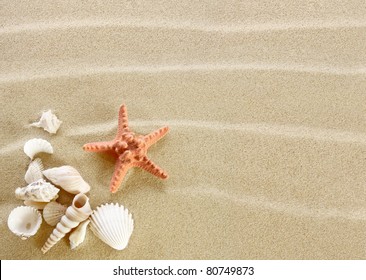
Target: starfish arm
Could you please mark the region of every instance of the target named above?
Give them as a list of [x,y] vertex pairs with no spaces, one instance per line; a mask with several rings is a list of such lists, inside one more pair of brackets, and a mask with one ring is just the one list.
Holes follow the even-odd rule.
[[127,109],[125,105],[123,104],[122,104],[119,111],[118,124],[118,129],[116,138],[120,138],[123,132],[127,132],[130,131],[128,124],[128,120]]
[[84,151],[97,152],[103,152],[110,151],[112,150],[113,142],[109,141],[104,141],[106,142],[96,142],[88,143],[82,146]]
[[165,126],[145,136],[144,135],[144,139],[146,143],[147,148],[148,148],[159,140],[164,137],[167,132],[168,132],[169,128],[168,126]]
[[114,173],[111,180],[110,185],[110,191],[113,193],[117,192],[128,170],[131,167],[130,164],[127,164],[121,161],[122,160],[117,160],[115,167]]
[[158,177],[162,179],[164,179],[168,178],[168,175],[163,169],[156,165],[156,164],[146,157],[145,157],[143,161],[136,162],[134,165],[141,168]]

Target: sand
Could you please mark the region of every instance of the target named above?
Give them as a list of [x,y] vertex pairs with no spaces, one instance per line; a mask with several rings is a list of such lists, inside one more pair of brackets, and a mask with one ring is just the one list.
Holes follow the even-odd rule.
[[[90,1],[17,1],[3,0],[0,11],[0,80],[1,126],[0,151],[1,179],[0,206],[0,259],[366,259],[366,237],[366,6],[364,1],[243,1]],[[23,144],[33,136],[50,140],[56,152],[52,155],[40,154],[46,169],[67,164],[76,167],[91,186],[90,200],[93,207],[108,202],[120,202],[131,211],[135,220],[135,229],[127,249],[116,251],[104,244],[89,231],[85,242],[72,252],[69,247],[68,238],[64,238],[45,255],[39,251],[53,229],[44,222],[36,236],[23,242],[8,230],[7,218],[11,210],[23,202],[14,197],[14,188],[25,185],[24,176],[29,160],[22,150]],[[149,156],[170,174],[170,179],[163,181],[139,169],[131,170],[116,195],[109,192],[108,187],[115,163],[109,156],[83,152],[83,143],[113,139],[116,131],[118,108],[122,103],[127,104],[131,128],[138,133],[146,134],[164,125],[169,125],[171,129],[167,136],[150,149]],[[46,109],[52,109],[63,122],[57,136],[29,126]],[[60,202],[68,204],[72,199],[72,195],[61,191]]]

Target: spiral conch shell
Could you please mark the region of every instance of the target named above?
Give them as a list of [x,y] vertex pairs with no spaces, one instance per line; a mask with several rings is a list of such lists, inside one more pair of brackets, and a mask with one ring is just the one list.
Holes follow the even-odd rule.
[[84,193],[88,192],[90,189],[90,185],[84,181],[80,174],[74,167],[70,166],[62,166],[45,170],[43,173],[50,181],[56,185],[60,186],[62,188],[66,191],[73,194]]
[[25,187],[16,188],[15,193],[16,198],[24,200],[30,200],[36,202],[49,202],[57,197],[57,195],[60,190],[51,184],[47,182],[42,179],[32,183]]
[[61,220],[56,226],[52,233],[42,248],[42,252],[45,253],[70,231],[88,218],[92,212],[89,202],[89,198],[84,194],[77,194],[74,198],[71,206],[68,207],[65,214],[61,219]]
[[55,114],[53,114],[51,110],[49,110],[44,112],[43,112],[41,117],[39,121],[37,122],[32,123],[31,126],[40,127],[44,129],[46,131],[52,134],[55,134],[59,128],[62,122],[62,121],[59,120]]

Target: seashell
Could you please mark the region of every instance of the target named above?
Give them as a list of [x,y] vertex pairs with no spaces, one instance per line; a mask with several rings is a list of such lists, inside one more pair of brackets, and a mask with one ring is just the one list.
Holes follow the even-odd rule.
[[59,128],[62,122],[62,121],[59,120],[55,114],[53,114],[51,110],[50,110],[43,112],[41,117],[39,121],[37,122],[32,123],[31,126],[37,127],[41,127],[42,128],[46,131],[52,134],[55,134]]
[[15,194],[16,198],[24,200],[30,200],[36,202],[49,202],[54,199],[55,199],[57,195],[60,190],[51,184],[42,179],[32,183],[25,187],[20,187],[15,190]]
[[53,168],[43,171],[43,174],[54,184],[59,186],[68,192],[73,194],[82,193],[87,193],[90,189],[90,185],[84,181],[80,174],[74,167],[68,166],[60,166],[62,167]]
[[134,227],[134,223],[131,215],[127,209],[117,203],[118,204],[106,204],[97,207],[97,209],[93,211],[90,218],[91,222],[91,229],[95,235],[108,245],[117,250],[122,250],[127,247],[129,239],[132,233]]
[[[29,200],[24,200],[24,205],[33,207],[40,210],[44,209],[44,207],[50,202],[37,202]],[[58,195],[57,196],[58,198]]]
[[69,239],[70,241],[70,245],[71,249],[74,249],[82,243],[85,239],[87,228],[87,227],[91,220],[87,219],[78,226],[70,235]]
[[57,202],[53,201],[52,201],[45,206],[43,212],[43,217],[45,221],[48,225],[55,226],[56,226],[58,222],[60,222],[61,219],[64,215],[66,211],[67,207]]
[[35,235],[40,227],[41,223],[42,223],[42,219],[41,215],[38,210],[32,207],[28,206],[19,206],[12,210],[8,218],[8,226],[11,231],[22,239],[25,240],[31,236]]
[[29,184],[30,184],[38,180],[43,178],[43,176],[42,172],[44,168],[42,162],[40,158],[36,158],[38,159],[33,160],[29,165],[25,175],[25,181]]
[[89,217],[92,212],[89,202],[89,198],[84,194],[77,194],[74,198],[72,204],[67,209],[65,215],[61,219],[59,223],[58,223],[48,239],[41,249],[44,254],[57,243],[60,239],[64,237],[66,233],[70,232],[73,228],[77,227],[80,223],[84,221]]
[[53,149],[50,143],[47,141],[43,139],[38,138],[34,138],[32,139],[27,141],[24,146],[24,151],[26,155],[32,159],[37,154],[42,152],[51,154],[53,153]]

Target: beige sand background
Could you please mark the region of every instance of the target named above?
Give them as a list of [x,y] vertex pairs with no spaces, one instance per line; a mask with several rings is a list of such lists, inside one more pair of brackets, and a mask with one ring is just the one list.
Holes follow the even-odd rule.
[[[1,172],[0,197],[0,259],[366,259],[366,6],[364,1],[299,0],[233,1],[78,1],[31,0],[20,1],[1,0],[0,5],[0,82],[1,124],[0,155]],[[7,230],[7,218],[11,210],[22,203],[14,197],[14,188],[25,185],[23,177],[29,161],[22,149],[24,143],[33,136],[50,140],[56,152],[52,155],[40,155],[46,168],[68,164],[76,167],[92,187],[90,197],[93,208],[105,202],[121,202],[134,214],[135,228],[127,250],[115,251],[100,241],[89,231],[85,242],[74,251],[70,251],[67,237],[43,256],[40,249],[53,229],[44,222],[38,234],[24,242]],[[115,163],[109,156],[83,152],[82,145],[87,142],[113,139],[116,130],[118,109],[121,103],[127,103],[131,128],[142,135],[168,124],[172,131],[149,150],[150,157],[170,174],[169,180],[162,181],[141,170],[132,170],[117,194],[109,194],[108,187]],[[53,137],[40,129],[28,127],[46,109],[53,109],[63,122],[58,134]],[[69,203],[73,196],[61,192],[60,202]]]

